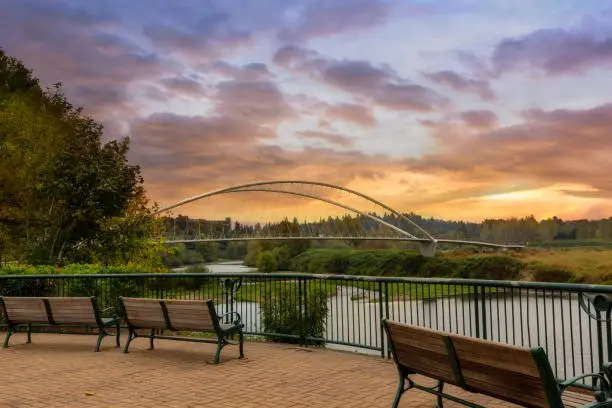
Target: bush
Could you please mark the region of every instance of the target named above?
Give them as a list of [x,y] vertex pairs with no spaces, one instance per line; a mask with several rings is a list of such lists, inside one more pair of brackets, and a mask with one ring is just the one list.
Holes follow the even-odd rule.
[[291,256],[288,248],[283,246],[274,248],[271,252],[275,258],[277,265],[277,270],[289,270],[289,263]]
[[436,257],[430,259],[419,268],[418,275],[422,277],[450,277],[454,275],[456,271],[460,269],[460,264],[454,260],[441,257]]
[[524,265],[520,260],[507,256],[481,256],[468,258],[462,262],[463,265],[457,271],[455,276],[463,278],[497,280],[515,280],[519,278]]
[[263,251],[259,252],[256,258],[256,265],[259,271],[264,273],[278,271],[278,263],[276,257],[272,251]]
[[300,298],[293,284],[285,283],[277,293],[267,292],[261,305],[263,314],[262,321],[264,332],[295,336],[300,338],[290,338],[279,336],[267,336],[269,340],[292,343],[297,343],[301,342],[306,344],[323,345],[323,341],[311,340],[305,340],[306,337],[315,338],[324,338],[328,310],[327,303],[327,293],[324,288],[316,287],[307,287]]
[[[144,286],[142,278],[109,279],[99,279],[95,277],[80,278],[50,279],[16,279],[0,280],[0,295],[7,296],[95,296],[113,304],[119,296],[142,296],[146,290],[157,289],[161,280],[152,279]],[[101,265],[82,264],[71,264],[63,267],[22,265],[8,265],[0,269],[0,275],[88,275],[111,274],[124,274],[165,272],[165,270],[152,270],[137,266],[115,266],[105,267]]]
[[289,264],[291,270],[311,273],[360,275],[381,276],[418,276],[418,270],[428,260],[415,251],[397,250],[334,250],[318,249],[304,252],[292,259]]
[[576,275],[572,272],[561,266],[555,265],[548,265],[537,262],[534,262],[529,265],[529,272],[531,272],[531,277],[533,281],[542,282],[573,282],[577,280]]

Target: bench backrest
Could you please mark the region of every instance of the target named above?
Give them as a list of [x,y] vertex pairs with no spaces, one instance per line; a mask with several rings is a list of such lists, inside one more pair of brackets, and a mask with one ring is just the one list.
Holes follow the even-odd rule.
[[6,317],[11,324],[25,324],[29,323],[40,324],[85,324],[98,325],[100,319],[94,297],[2,297],[0,301]]
[[397,364],[406,370],[406,374],[411,373],[421,374],[433,378],[452,384],[459,385],[456,378],[453,367],[453,361],[449,354],[447,345],[441,333],[425,328],[405,325],[388,320],[385,320],[384,324],[391,342],[392,350]]
[[3,297],[2,301],[4,313],[8,323],[15,324],[25,324],[29,323],[42,324],[49,323],[47,310],[42,298],[24,297]]
[[172,328],[176,330],[189,331],[191,330],[196,331],[200,330],[209,331],[216,330],[206,301],[188,300],[165,300],[164,303],[167,310],[169,320]]
[[123,298],[122,296],[121,301],[125,310],[127,323],[134,328],[167,329],[182,331],[209,331],[218,330],[218,324],[212,301],[192,300],[153,299],[131,298]]
[[[403,366],[411,371],[460,386],[470,391],[484,394],[523,406],[532,408],[563,407],[560,391],[546,354],[542,348],[528,349],[485,340],[472,338],[393,322],[385,321],[394,353],[398,354],[396,361],[399,367]],[[443,359],[438,355],[442,353],[440,346],[436,346],[437,353],[426,352],[418,348],[406,348],[406,340],[419,336],[426,338],[432,337],[436,335],[445,339],[447,354]],[[454,381],[448,381],[448,365],[454,370]],[[426,364],[445,367],[441,369],[421,369]]]
[[89,297],[49,297],[44,299],[48,304],[50,308],[53,321],[56,324],[90,324],[94,325],[98,324],[98,311],[96,310],[94,300]]
[[523,348],[484,340],[455,335],[450,335],[454,347],[465,384],[470,390],[495,397],[527,407],[542,408],[554,406],[562,406],[560,395],[550,395],[550,386],[558,390],[553,373],[544,350],[540,348],[534,349]]
[[120,299],[123,306],[128,324],[135,328],[160,329],[167,329],[166,320],[159,299],[128,298],[122,297]]

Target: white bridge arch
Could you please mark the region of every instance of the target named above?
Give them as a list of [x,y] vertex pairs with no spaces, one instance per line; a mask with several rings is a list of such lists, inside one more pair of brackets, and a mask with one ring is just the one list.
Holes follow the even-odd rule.
[[[187,239],[175,239],[164,241],[168,244],[196,242],[233,241],[264,240],[296,240],[305,239],[312,240],[316,239],[327,240],[389,240],[410,241],[418,243],[422,254],[429,257],[434,256],[438,243],[443,243],[463,245],[473,245],[485,247],[505,249],[511,248],[515,249],[522,248],[522,245],[510,245],[464,240],[437,239],[422,227],[407,216],[370,196],[348,188],[328,183],[302,180],[274,180],[241,184],[211,191],[184,199],[173,204],[159,209],[155,214],[157,215],[168,212],[173,209],[193,202],[220,195],[240,193],[259,192],[276,193],[302,197],[324,202],[331,205],[342,208],[352,213],[371,220],[392,230],[395,234],[383,237],[377,236],[303,236],[244,236],[216,237],[212,236]],[[395,225],[375,214],[369,213],[335,200],[319,195],[292,190],[293,186],[315,186],[348,193],[361,198],[383,209],[412,227],[419,236]]]

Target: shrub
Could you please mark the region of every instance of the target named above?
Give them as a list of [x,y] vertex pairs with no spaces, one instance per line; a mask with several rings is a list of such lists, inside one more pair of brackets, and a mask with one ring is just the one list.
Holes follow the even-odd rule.
[[561,266],[555,265],[548,265],[537,262],[534,262],[529,265],[529,270],[531,273],[532,280],[539,282],[571,282],[576,281],[576,275],[572,272]]
[[299,297],[293,284],[285,283],[279,291],[275,292],[270,291],[265,294],[262,304],[262,321],[264,332],[287,335],[296,336],[300,338],[290,338],[272,335],[268,336],[268,340],[292,343],[304,342],[306,344],[322,345],[324,343],[316,340],[306,340],[306,337],[315,338],[324,338],[328,310],[327,303],[327,293],[324,288],[310,286],[306,283],[306,288]]
[[468,258],[463,262],[463,266],[458,269],[456,275],[457,277],[475,279],[504,280],[515,280],[519,278],[521,270],[524,268],[524,264],[520,260],[507,256],[482,256]]
[[283,246],[281,247],[277,247],[270,251],[276,260],[277,266],[276,270],[285,270],[289,269],[289,263],[291,256],[288,248]]
[[459,263],[451,259],[440,257],[436,257],[430,259],[421,266],[417,274],[422,277],[449,277],[453,276],[460,267]]
[[256,265],[259,271],[264,273],[278,271],[278,263],[276,257],[272,251],[263,251],[257,254],[256,261]]

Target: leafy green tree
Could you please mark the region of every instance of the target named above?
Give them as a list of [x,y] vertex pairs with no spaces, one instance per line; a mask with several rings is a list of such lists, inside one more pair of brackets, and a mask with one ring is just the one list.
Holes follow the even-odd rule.
[[128,163],[129,139],[102,143],[103,127],[71,104],[63,93],[60,84],[44,90],[32,73],[18,60],[0,51],[0,250],[10,250],[12,257],[34,263],[90,262],[97,261],[106,263],[133,262],[157,263],[154,256],[157,248],[148,246],[146,236],[157,224],[145,195],[139,167]]
[[260,272],[268,273],[269,272],[274,272],[278,270],[278,263],[275,254],[271,251],[266,250],[259,253],[256,260],[256,265]]

